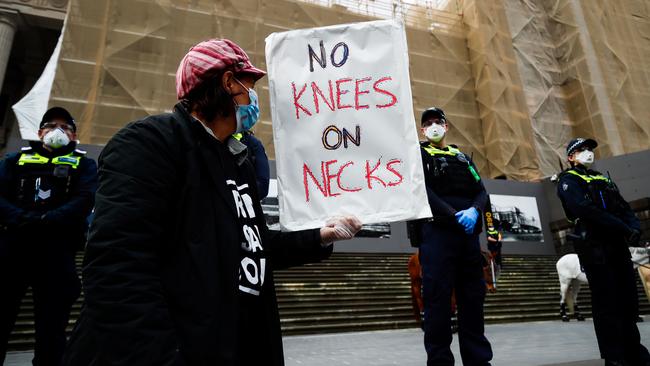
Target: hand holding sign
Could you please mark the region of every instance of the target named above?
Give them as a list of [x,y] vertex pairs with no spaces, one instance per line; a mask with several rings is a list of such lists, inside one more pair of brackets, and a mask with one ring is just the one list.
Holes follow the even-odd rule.
[[266,51],[276,156],[281,227],[287,231],[321,227],[333,216],[354,214],[362,223],[390,222],[431,216],[426,194],[420,154],[412,107],[405,34],[402,24],[394,21],[377,21],[271,34],[267,39]]
[[324,244],[329,244],[335,241],[352,239],[356,233],[360,230],[362,225],[360,220],[354,216],[340,216],[331,218],[327,221],[326,226],[320,229],[321,241]]

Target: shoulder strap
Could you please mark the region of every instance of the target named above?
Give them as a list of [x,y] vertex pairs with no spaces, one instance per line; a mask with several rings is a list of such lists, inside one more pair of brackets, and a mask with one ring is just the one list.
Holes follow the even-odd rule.
[[439,155],[457,156],[457,152],[451,151],[451,147],[450,146],[449,151],[440,149],[435,147],[430,144],[429,145],[423,146],[422,147],[424,150],[432,156]]
[[610,182],[610,179],[600,174],[598,175],[588,175],[582,174],[578,172],[573,169],[570,169],[566,171],[566,173],[574,175],[581,178],[583,180],[588,183],[589,183],[595,180],[602,181],[604,181],[608,183]]
[[49,158],[42,156],[39,154],[35,152],[25,152],[20,155],[20,156],[17,163],[19,166],[23,166],[26,164],[46,164],[50,162]]
[[59,165],[68,165],[72,167],[73,169],[77,169],[81,161],[82,156],[75,156],[75,152],[73,152],[66,155],[56,157],[52,159],[52,164]]

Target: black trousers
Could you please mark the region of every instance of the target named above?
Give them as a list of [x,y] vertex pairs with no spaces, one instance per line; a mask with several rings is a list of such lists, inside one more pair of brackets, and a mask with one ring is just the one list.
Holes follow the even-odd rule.
[[606,243],[599,243],[591,242],[581,248],[576,248],[581,263],[588,279],[590,288],[594,326],[602,359],[624,361],[632,366],[643,365],[650,360],[650,356],[647,349],[640,343],[640,336],[636,321],[639,312],[636,279],[636,273],[633,268],[627,247],[622,243],[613,241]]
[[452,340],[451,319],[451,302],[452,290],[455,289],[457,305],[459,347],[464,366],[487,366],[492,358],[492,348],[484,333],[483,308],[486,290],[482,269],[482,260],[478,235],[466,235],[459,227],[446,228],[428,223],[423,226],[423,241],[420,247],[419,254],[423,277],[424,320],[423,324],[425,333],[424,342],[427,355],[427,366],[454,365],[454,358],[450,348]]
[[26,238],[22,240],[0,240],[0,292],[2,300],[0,304],[0,366],[3,362],[6,355],[9,337],[15,325],[21,301],[25,296],[28,287],[32,287],[35,334],[35,345],[33,365],[40,366],[60,366],[66,340],[65,330],[67,326],[71,307],[80,294],[80,282],[76,273],[73,250],[68,249],[69,245],[50,241],[46,238]]

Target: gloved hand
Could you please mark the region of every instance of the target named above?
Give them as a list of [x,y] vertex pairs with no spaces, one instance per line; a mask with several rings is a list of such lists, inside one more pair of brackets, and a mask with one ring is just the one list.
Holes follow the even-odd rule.
[[320,229],[321,241],[322,245],[328,245],[334,241],[351,239],[361,228],[361,222],[354,216],[338,216],[330,218],[326,223],[326,226]]
[[637,246],[640,240],[640,234],[641,234],[639,230],[631,228],[625,235],[625,242],[627,246],[632,247],[633,247]]
[[455,215],[457,222],[463,227],[466,234],[470,234],[473,232],[479,215],[477,210],[473,207],[460,211],[458,211]]

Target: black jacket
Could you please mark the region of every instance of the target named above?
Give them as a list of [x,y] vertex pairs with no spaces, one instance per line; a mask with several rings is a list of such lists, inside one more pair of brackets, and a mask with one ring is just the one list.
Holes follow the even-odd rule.
[[[103,151],[99,161],[99,187],[96,199],[96,211],[87,248],[83,273],[85,304],[70,340],[63,364],[84,366],[137,365],[237,365],[238,313],[238,270],[240,258],[240,239],[234,200],[219,163],[210,158],[209,143],[214,143],[213,138],[179,103],[173,113],[152,116],[128,125],[114,136]],[[331,253],[331,248],[321,248],[319,230],[290,233],[270,233],[266,228],[259,200],[254,199],[254,206],[267,258],[266,280],[260,298],[263,319],[254,335],[249,352],[256,353],[255,343],[271,344],[269,353],[257,352],[260,365],[283,365],[280,324],[271,270],[323,259]],[[245,163],[241,172],[251,187],[255,187],[255,177],[250,163]]]
[[[482,221],[480,218],[488,200],[488,196],[484,186],[482,180],[476,183],[478,186],[477,193],[450,196],[441,194],[435,190],[437,178],[434,172],[434,158],[423,148],[430,144],[427,142],[421,142],[421,153],[428,200],[434,219],[434,223],[438,222],[444,225],[452,225],[461,228],[460,224],[458,224],[455,216],[456,212],[473,207],[478,211],[479,217],[475,227],[474,234],[479,234],[482,230]],[[469,157],[466,157],[470,165],[478,172],[478,170]]]
[[[606,241],[612,239],[620,239],[629,234],[632,229],[640,230],[639,221],[627,202],[623,199],[615,185],[611,183],[611,189],[606,192],[610,195],[609,200],[616,203],[616,209],[604,209],[600,203],[596,204],[589,189],[587,182],[579,177],[565,171],[559,175],[557,193],[563,205],[565,212],[570,219],[579,219],[575,230],[579,233],[584,231],[589,239],[599,241]],[[600,175],[599,172],[578,167],[572,169],[583,175]]]

